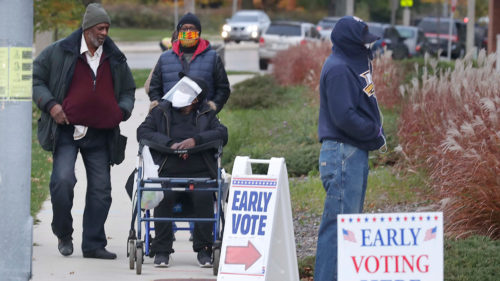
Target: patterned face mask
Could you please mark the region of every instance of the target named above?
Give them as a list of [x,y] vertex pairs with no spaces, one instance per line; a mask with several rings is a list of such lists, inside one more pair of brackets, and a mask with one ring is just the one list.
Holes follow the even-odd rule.
[[179,41],[180,39],[180,44],[184,47],[189,48],[195,46],[199,41],[199,32],[197,31],[187,31],[183,32],[179,32],[178,37]]

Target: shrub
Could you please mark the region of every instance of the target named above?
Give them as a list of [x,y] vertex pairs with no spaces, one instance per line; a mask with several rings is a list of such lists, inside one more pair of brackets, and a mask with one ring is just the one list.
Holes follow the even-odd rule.
[[[146,5],[138,3],[108,3],[105,7],[111,19],[112,27],[133,28],[163,28],[174,31],[174,6],[170,4],[159,3]],[[230,17],[231,11],[231,7],[226,8],[214,9],[196,9],[196,14],[200,20],[202,25],[202,36],[209,34],[215,34],[220,32],[225,18]],[[183,13],[183,9],[179,6],[179,20]]]
[[[447,203],[444,208],[446,218],[445,222],[447,234],[458,237],[464,237],[473,234],[485,235],[496,239],[500,237],[500,75],[494,69],[494,55],[488,56],[482,51],[479,55],[476,68],[469,57],[456,61],[454,70],[440,71],[440,76],[430,76],[425,67],[421,83],[416,77],[405,90],[405,94],[409,95],[409,102],[403,107],[399,137],[403,152],[412,163],[418,165],[425,163],[435,190],[440,193]],[[435,73],[437,62],[430,61],[431,68]]]
[[274,79],[270,76],[267,75],[263,76],[257,76],[234,85],[232,93],[225,108],[234,109],[260,109],[273,107],[282,103],[282,99],[285,94],[286,89],[278,85]]
[[319,91],[319,80],[321,73],[322,66],[325,60],[331,52],[331,44],[326,43],[318,44],[309,43],[293,46],[286,50],[279,52],[273,60],[274,68],[273,75],[277,82],[282,85],[306,85],[316,92]]

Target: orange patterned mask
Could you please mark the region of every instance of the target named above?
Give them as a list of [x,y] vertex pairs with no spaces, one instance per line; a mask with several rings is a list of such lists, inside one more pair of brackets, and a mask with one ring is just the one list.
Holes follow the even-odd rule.
[[200,38],[199,36],[199,32],[197,31],[187,31],[183,32],[179,32],[178,37],[179,41],[180,39],[180,44],[184,47],[189,48],[194,46],[198,43]]

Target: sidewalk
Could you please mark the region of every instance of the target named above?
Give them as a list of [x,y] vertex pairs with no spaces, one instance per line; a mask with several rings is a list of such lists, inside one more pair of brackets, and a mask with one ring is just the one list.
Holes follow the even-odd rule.
[[[141,275],[136,275],[135,270],[130,270],[126,253],[126,245],[131,219],[131,202],[124,189],[127,178],[135,166],[136,157],[138,146],[136,139],[136,129],[145,118],[149,107],[149,101],[142,87],[136,91],[136,99],[134,111],[130,119],[120,125],[123,135],[128,137],[126,156],[123,163],[111,168],[112,192],[113,200],[106,225],[106,233],[108,237],[108,250],[119,255],[116,260],[106,260],[88,259],[82,257],[81,244],[82,220],[86,187],[86,181],[85,170],[80,156],[75,167],[78,181],[75,187],[74,204],[72,211],[74,234],[73,232],[74,252],[72,256],[64,257],[57,250],[57,239],[51,231],[52,210],[50,200],[44,203],[41,210],[37,216],[38,224],[34,226],[33,235],[33,258],[32,281],[86,280],[97,281],[106,280],[133,281],[142,280],[216,280],[211,268],[200,268],[197,263],[196,254],[192,250],[192,243],[188,241],[189,231],[177,231],[174,246],[175,252],[171,257],[171,266],[167,268],[156,268],[153,264],[153,259],[145,257]],[[252,76],[251,75],[233,75],[229,77],[231,86]]]

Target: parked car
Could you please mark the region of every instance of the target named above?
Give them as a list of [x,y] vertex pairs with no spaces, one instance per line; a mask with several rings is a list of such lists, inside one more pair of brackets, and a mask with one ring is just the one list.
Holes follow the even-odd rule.
[[[449,32],[450,18],[425,17],[420,20],[418,27],[422,29],[429,42],[430,47],[433,52],[436,53],[441,50],[443,55],[447,55]],[[457,58],[465,56],[466,25],[462,21],[454,20],[452,23],[452,34],[451,39],[452,43],[451,48],[451,58]]]
[[422,29],[414,26],[409,26],[395,25],[396,28],[400,34],[404,38],[404,42],[407,46],[409,51],[409,56],[416,56],[423,55],[427,52],[430,52],[430,48],[429,43]]
[[272,22],[268,29],[265,30],[260,39],[258,52],[259,56],[259,66],[261,70],[266,70],[270,62],[276,55],[280,51],[288,49],[291,46],[299,44],[305,44],[309,42],[321,42],[321,37],[314,24],[306,22],[288,21],[275,21],[277,22]]
[[322,38],[326,39],[330,39],[330,36],[332,31],[335,26],[335,25],[340,19],[340,17],[325,17],[318,22],[317,27],[316,27]]
[[233,15],[232,18],[226,20],[226,24],[223,26],[221,35],[226,43],[234,40],[237,44],[241,41],[253,41],[258,42],[261,35],[263,31],[268,27],[270,23],[270,19],[265,12],[258,10],[240,10]]
[[381,38],[373,43],[372,50],[375,54],[379,54],[384,52],[384,49],[391,50],[393,59],[403,59],[409,57],[409,50],[404,42],[406,38],[403,38],[395,27],[389,24],[386,24],[369,22],[367,23],[369,32],[380,37]]

